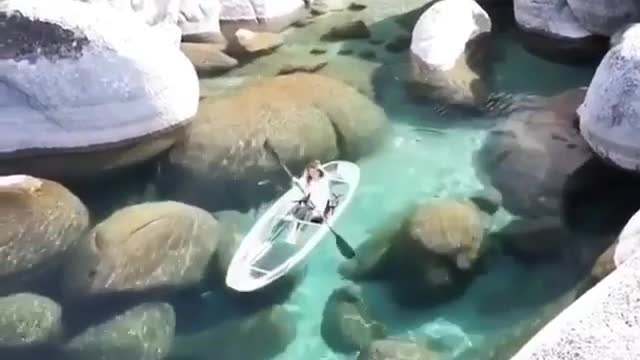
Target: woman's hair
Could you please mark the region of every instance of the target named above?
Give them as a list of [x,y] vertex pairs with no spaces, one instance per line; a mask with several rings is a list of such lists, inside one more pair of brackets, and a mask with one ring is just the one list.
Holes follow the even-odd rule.
[[314,169],[318,170],[320,177],[324,177],[324,172],[321,167],[321,162],[318,160],[314,160],[310,162],[309,162],[305,169],[306,176],[306,180],[308,183],[311,179],[310,171],[308,170]]

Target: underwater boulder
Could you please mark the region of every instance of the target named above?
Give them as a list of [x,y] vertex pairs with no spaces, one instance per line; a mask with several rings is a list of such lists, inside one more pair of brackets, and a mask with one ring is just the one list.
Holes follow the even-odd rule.
[[10,176],[0,176],[0,292],[14,291],[13,287],[23,287],[28,285],[25,281],[34,276],[45,275],[52,266],[56,266],[62,261],[63,255],[82,235],[89,225],[89,212],[80,199],[59,183],[26,175],[12,175]]
[[437,353],[431,351],[426,347],[412,341],[399,339],[382,339],[373,342],[360,352],[356,360],[438,360],[444,358]]
[[3,2],[0,17],[0,33],[4,34],[0,48],[0,76],[4,79],[0,87],[0,117],[4,119],[0,126],[0,174],[26,173],[51,179],[84,178],[144,162],[169,148],[182,134],[183,127],[196,112],[199,92],[198,80],[193,66],[179,49],[176,39],[167,39],[167,31],[146,25],[134,12],[118,10],[104,2],[89,3],[73,0],[48,1],[36,0],[8,0]]
[[62,314],[62,307],[51,299],[32,293],[20,293],[0,298],[0,356],[6,350],[47,345],[56,345],[61,341],[63,333]]
[[219,74],[227,71],[237,66],[239,61],[228,55],[222,51],[220,47],[214,44],[189,42],[181,42],[180,47],[183,52],[190,60],[199,74],[207,75],[207,76]]
[[[318,159],[324,162],[337,158],[352,159],[368,154],[376,150],[386,134],[387,119],[383,109],[344,83],[321,75],[300,73],[260,79],[230,94],[201,100],[199,111],[184,141],[174,147],[161,170],[160,188],[182,201],[217,210],[254,206],[275,196],[276,184],[286,178],[285,188],[289,186],[289,180],[278,163],[263,148],[264,139],[269,140],[285,164],[294,172],[300,171],[309,160]],[[256,186],[264,179],[274,180],[270,185]]]
[[71,338],[63,349],[65,359],[74,360],[99,359],[104,360],[161,360],[167,357],[173,344],[176,318],[172,306],[166,303],[143,303],[120,313],[103,322],[90,326]]
[[592,62],[598,60],[606,51],[608,47],[608,39],[591,33],[580,24],[566,0],[544,0],[540,1],[520,0],[514,0],[514,13],[524,47],[533,54],[554,61],[563,63]]
[[349,284],[333,291],[327,300],[323,312],[321,326],[321,335],[326,344],[335,352],[346,353],[351,353],[364,349],[373,341],[387,337],[387,331],[384,325],[372,318],[364,300],[360,288],[354,284]]
[[449,300],[464,291],[472,278],[483,266],[482,256],[487,248],[485,240],[491,226],[493,213],[498,207],[497,205],[487,206],[488,197],[474,195],[469,199],[443,199],[418,205],[389,218],[389,222],[384,224],[356,250],[356,257],[341,264],[339,270],[342,276],[355,281],[372,280],[382,281],[390,284],[393,297],[398,303],[408,306],[432,305]]
[[292,315],[282,306],[277,305],[239,319],[228,320],[205,330],[194,333],[178,334],[171,352],[171,358],[182,359],[206,359],[211,358],[217,360],[261,360],[271,358],[285,351],[289,344],[293,342],[296,336],[296,323]]
[[640,3],[636,0],[610,0],[606,1],[594,0],[567,0],[569,7],[580,25],[594,34],[610,36],[626,25],[640,21]]
[[473,0],[443,0],[434,3],[420,17],[413,30],[410,49],[411,59],[411,79],[409,87],[412,95],[423,96],[450,104],[472,107],[483,103],[489,92],[487,81],[490,70],[491,32],[491,20],[486,12]]
[[219,239],[218,224],[214,217],[200,208],[172,201],[164,201],[133,205],[119,210],[94,227],[88,235],[77,244],[68,255],[64,271],[64,289],[67,296],[72,299],[95,295],[146,291],[151,290],[168,290],[192,286],[201,281],[205,274]]
[[640,104],[637,100],[640,95],[640,77],[636,71],[640,63],[640,23],[630,28],[625,32],[623,40],[618,45],[611,48],[597,68],[584,99],[577,111],[580,119],[580,132],[593,151],[601,158],[616,166],[636,173],[640,172],[640,158],[638,154],[638,119],[640,115]]
[[616,265],[614,255],[619,241],[616,241],[608,247],[596,260],[591,270],[591,278],[595,283],[603,279],[616,269]]
[[554,96],[539,108],[514,112],[507,120],[495,126],[489,133],[481,147],[474,155],[474,162],[479,178],[499,191],[502,195],[504,207],[513,214],[525,217],[560,216],[563,192],[569,177],[593,156],[591,150],[575,127],[576,109],[584,97],[585,89],[571,89]]

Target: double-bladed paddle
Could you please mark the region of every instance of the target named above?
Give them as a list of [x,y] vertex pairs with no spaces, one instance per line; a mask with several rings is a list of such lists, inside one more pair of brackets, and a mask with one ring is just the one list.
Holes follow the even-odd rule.
[[[328,223],[326,217],[324,219],[325,223],[334,236],[336,241],[336,245],[340,253],[346,258],[352,259],[356,255],[354,250],[343,237],[336,232]],[[293,179],[295,179],[293,175],[286,165],[282,161],[278,154],[266,138],[263,146],[266,151],[272,156],[276,159],[276,160],[289,176],[294,184],[299,187],[304,194],[304,189]],[[311,205],[315,207],[312,203]]]

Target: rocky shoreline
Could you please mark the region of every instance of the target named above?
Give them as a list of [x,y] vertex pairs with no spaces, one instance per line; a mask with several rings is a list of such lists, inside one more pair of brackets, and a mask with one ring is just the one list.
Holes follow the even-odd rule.
[[[564,359],[570,336],[586,344],[581,358],[627,358],[612,348],[633,350],[639,325],[613,308],[635,305],[623,301],[636,277],[638,259],[633,215],[640,206],[631,190],[640,184],[636,120],[640,112],[640,6],[632,0],[618,0],[604,7],[595,1],[557,0],[539,1],[521,0],[357,1],[335,0],[157,0],[141,5],[127,0],[6,0],[0,4],[0,296],[0,358],[32,360],[44,355],[56,359],[180,360],[209,358],[211,345],[217,348],[217,360],[261,360],[283,353],[298,335],[295,318],[283,304],[305,276],[296,273],[254,295],[219,289],[229,261],[252,220],[248,213],[268,204],[288,186],[288,180],[261,146],[267,138],[290,168],[297,172],[311,159],[359,161],[376,155],[388,143],[392,120],[378,98],[384,87],[403,87],[406,99],[438,111],[445,128],[452,110],[480,114],[495,121],[474,157],[474,168],[485,189],[456,198],[420,199],[376,230],[356,248],[358,257],[340,264],[338,272],[350,282],[328,296],[318,332],[331,350],[364,360],[445,359],[433,342],[390,336],[386,325],[371,312],[361,286],[369,280],[387,285],[390,299],[405,308],[428,308],[457,299],[488,269],[497,253],[534,267],[556,258],[571,259],[584,275],[566,295],[550,300],[540,313],[540,321],[518,324],[510,341],[495,345],[493,359],[507,359],[535,333],[539,332],[513,359]],[[538,57],[573,66],[592,66],[596,74],[587,88],[568,88],[549,97],[504,93],[496,86],[496,36],[515,31],[523,47]],[[247,311],[240,319],[227,320],[190,333],[181,332],[174,298],[215,289]],[[601,222],[567,216],[588,201]],[[385,66],[401,63],[405,67],[394,83],[380,80]],[[593,334],[607,322],[621,333],[616,339]],[[590,327],[567,330],[586,310],[595,312],[583,319]],[[495,225],[499,210],[515,216],[505,227]],[[603,320],[594,309],[600,302],[611,320]],[[600,199],[593,193],[607,187],[611,199]],[[612,293],[623,303],[603,301]],[[254,342],[252,348],[231,339]],[[567,310],[542,327],[566,306]]]

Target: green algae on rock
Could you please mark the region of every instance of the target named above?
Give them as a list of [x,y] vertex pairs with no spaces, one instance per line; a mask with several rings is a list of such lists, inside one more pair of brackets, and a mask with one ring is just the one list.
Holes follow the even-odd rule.
[[80,237],[89,225],[89,214],[84,204],[64,186],[56,182],[25,175],[0,176],[0,260],[0,291],[7,291],[2,288],[8,284],[4,281],[10,281],[19,277],[24,280],[59,263],[63,255]]
[[102,323],[89,327],[71,339],[64,347],[63,352],[67,359],[74,360],[98,359],[103,360],[161,360],[166,358],[173,344],[175,329],[175,314],[172,306],[166,303],[142,303]]
[[114,293],[153,290],[168,290],[192,286],[202,280],[218,242],[218,223],[212,215],[197,207],[173,201],[163,201],[133,205],[119,210],[93,228],[89,234],[79,242],[69,254],[64,271],[64,283],[65,293],[71,298]]
[[54,345],[61,341],[63,333],[62,314],[62,307],[51,299],[33,293],[20,293],[5,297],[0,297],[0,348],[23,348],[33,346]]

